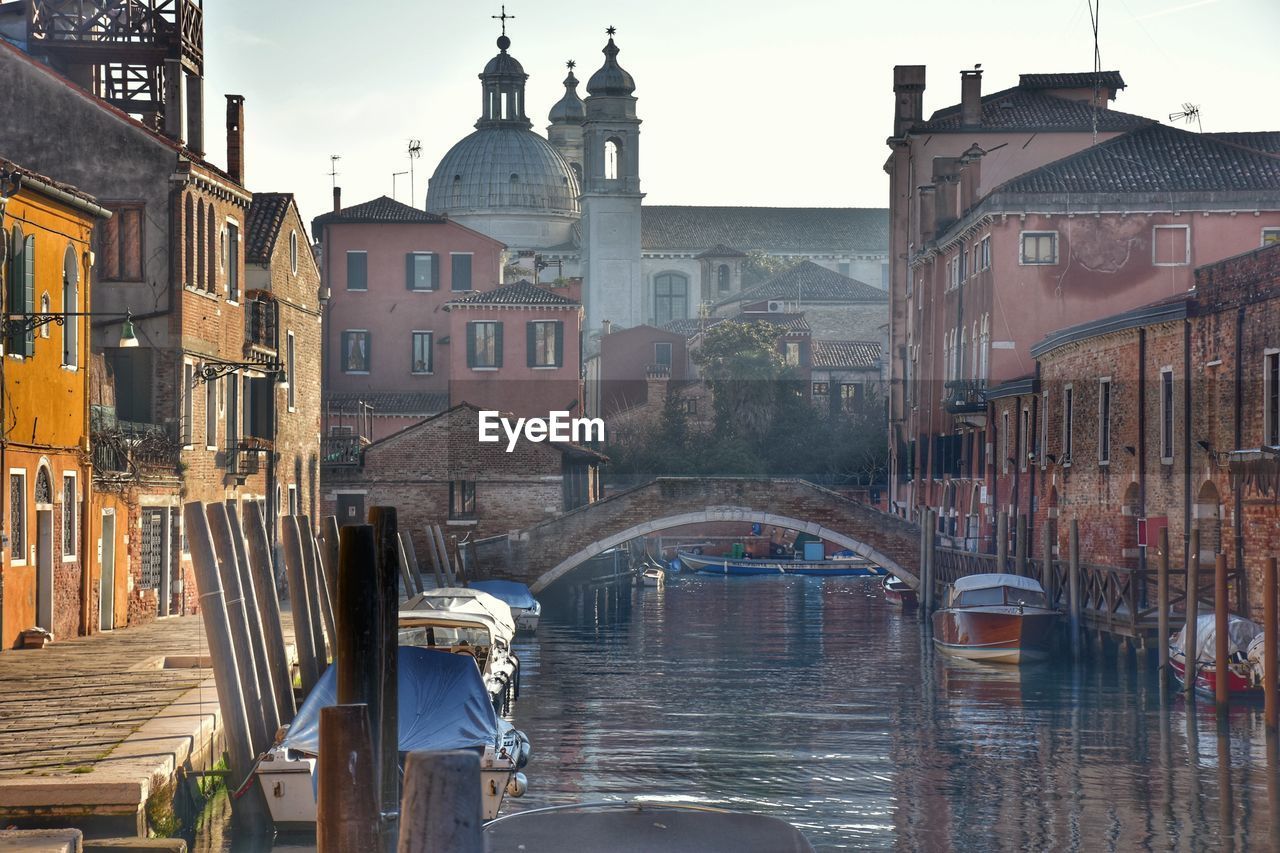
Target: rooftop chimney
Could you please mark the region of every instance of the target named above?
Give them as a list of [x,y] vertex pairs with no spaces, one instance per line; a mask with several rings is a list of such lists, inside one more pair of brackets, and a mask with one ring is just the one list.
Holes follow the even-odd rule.
[[918,187],[919,211],[919,222],[920,242],[925,245],[934,239],[937,225],[936,216],[936,187],[931,184]]
[[962,95],[961,102],[961,116],[962,126],[969,127],[979,126],[981,122],[982,109],[981,98],[981,81],[982,71],[978,68],[961,72]]
[[203,78],[198,74],[191,74],[186,76],[187,146],[190,150],[202,158],[205,154],[203,118]]
[[165,136],[182,144],[184,129],[183,72],[180,59],[164,59],[164,77],[163,132]]
[[341,187],[337,186],[333,186],[333,211],[337,212],[341,210]]
[[227,138],[227,172],[236,183],[243,185],[244,181],[244,97],[240,95],[226,95],[227,105],[226,130]]
[[894,125],[894,138],[903,136],[913,124],[923,119],[923,94],[925,87],[926,67],[922,65],[899,65],[894,67],[894,90],[896,106]]

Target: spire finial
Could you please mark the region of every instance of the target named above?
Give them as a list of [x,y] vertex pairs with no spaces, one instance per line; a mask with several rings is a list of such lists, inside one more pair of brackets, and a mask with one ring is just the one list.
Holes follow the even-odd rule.
[[571,73],[576,66],[576,62],[572,59],[567,61],[566,66]]
[[611,25],[606,29],[607,36],[608,34],[612,38],[616,33],[616,28]]
[[496,16],[490,16],[494,19],[501,20],[502,29],[502,33],[497,41],[497,45],[501,51],[505,53],[511,42],[507,36],[505,30],[506,20],[513,19],[517,16],[509,15],[505,12],[505,5],[501,6],[501,14]]

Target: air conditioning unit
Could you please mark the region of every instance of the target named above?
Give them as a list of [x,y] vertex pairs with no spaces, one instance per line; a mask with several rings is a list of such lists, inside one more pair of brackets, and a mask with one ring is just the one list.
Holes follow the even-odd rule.
[[780,313],[784,312],[784,302],[776,300],[772,300],[768,302],[767,310],[771,313]]

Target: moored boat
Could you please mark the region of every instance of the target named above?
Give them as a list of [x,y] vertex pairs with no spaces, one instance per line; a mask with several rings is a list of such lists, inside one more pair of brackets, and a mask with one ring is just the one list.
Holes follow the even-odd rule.
[[[491,611],[496,606],[506,609],[504,605],[482,592],[473,596],[461,598],[451,608],[443,606],[452,596],[418,596],[403,605],[398,617],[400,644],[440,649],[473,658],[498,713],[508,715],[519,694],[519,661],[510,648],[516,630],[508,615],[499,619]],[[475,597],[484,596],[487,601]]]
[[637,577],[637,584],[643,587],[662,588],[665,586],[666,570],[659,566],[652,564],[643,566]]
[[681,551],[678,555],[678,560],[685,568],[696,572],[727,575],[788,575],[829,576],[881,576],[887,573],[884,569],[864,559],[829,559],[813,561],[773,558],[760,558],[704,555]]
[[[1234,615],[1228,618],[1228,657],[1227,684],[1230,698],[1264,700],[1263,682],[1262,628],[1252,621]],[[1216,664],[1216,616],[1211,614],[1199,614],[1197,622],[1197,646],[1194,684],[1196,692],[1209,697],[1215,697],[1219,675]],[[1169,665],[1178,683],[1185,685],[1187,677],[1186,625],[1169,639]]]
[[494,596],[508,605],[514,619],[517,630],[536,632],[541,610],[541,606],[526,584],[505,580],[473,581],[468,588],[474,590],[480,590]]
[[904,609],[910,609],[917,606],[917,594],[915,589],[906,582],[893,575],[886,575],[883,584],[884,595],[886,600]]
[[1059,612],[1049,607],[1042,586],[1035,579],[1009,574],[978,574],[960,578],[949,587],[946,607],[933,614],[934,644],[945,654],[977,661],[1014,664],[1048,658],[1053,627],[1059,618]]

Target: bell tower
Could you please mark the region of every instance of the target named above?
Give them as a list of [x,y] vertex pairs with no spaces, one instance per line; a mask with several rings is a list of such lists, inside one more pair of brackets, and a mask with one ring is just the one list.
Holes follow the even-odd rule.
[[639,127],[642,121],[637,117],[634,78],[616,62],[619,50],[614,41],[615,28],[609,26],[604,65],[588,79],[583,128],[583,236],[585,279],[584,294],[589,350],[596,350],[596,337],[607,320],[616,328],[632,327],[645,321],[641,252],[641,193],[639,174]]

